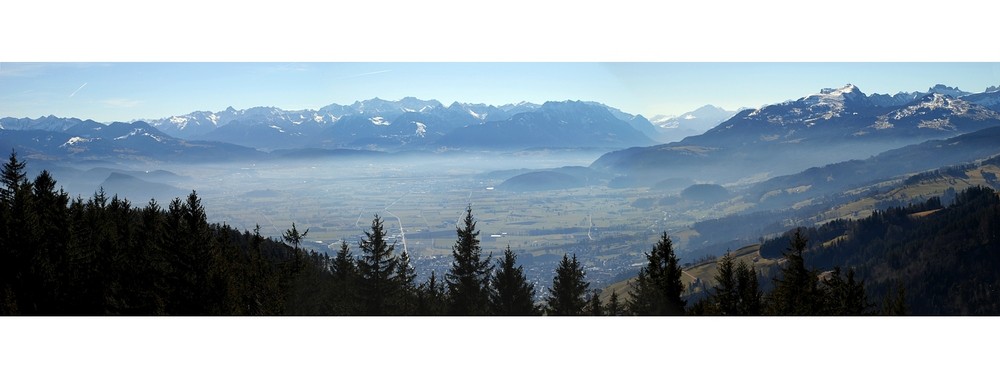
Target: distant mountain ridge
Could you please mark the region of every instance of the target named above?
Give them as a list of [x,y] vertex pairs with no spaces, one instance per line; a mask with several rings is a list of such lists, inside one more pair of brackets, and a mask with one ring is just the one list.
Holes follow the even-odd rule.
[[[943,135],[939,132],[951,132],[955,135],[979,129],[983,121],[995,122],[1000,119],[1000,113],[987,107],[959,98],[953,97],[946,93],[964,93],[948,87],[937,86],[930,89],[946,89],[945,93],[931,91],[901,105],[883,106],[878,104],[854,85],[849,84],[837,89],[827,88],[818,93],[795,100],[751,110],[743,111],[702,135],[689,138],[683,142],[699,144],[708,142],[715,146],[725,146],[753,144],[797,143],[807,139],[838,139],[862,136],[877,138],[896,138],[906,136],[926,135],[930,138],[937,138]],[[985,103],[990,97],[979,100]]]
[[839,88],[828,88],[799,99],[742,111],[701,135],[688,137],[678,142],[646,147],[639,147],[608,153],[593,163],[591,167],[647,180],[638,182],[645,185],[693,170],[710,180],[737,180],[757,175],[779,175],[838,161],[864,158],[891,149],[932,139],[944,139],[994,126],[1000,126],[1000,112],[990,108],[1000,101],[1000,91],[972,94],[941,85],[931,87],[927,93],[897,95],[896,101],[911,100],[901,104],[886,100],[885,95],[866,96],[857,86],[849,84]]
[[0,118],[0,130],[30,130],[53,131],[63,131],[83,121],[76,118],[65,118],[57,117],[53,115],[42,117],[36,119],[24,118],[14,118],[10,117]]
[[626,121],[619,119],[603,106],[577,101],[547,102],[536,111],[520,113],[504,121],[494,121],[470,125],[457,129],[438,140],[438,145],[459,147],[466,146],[490,148],[566,147],[622,147],[654,144],[653,140],[633,127]]
[[[436,100],[423,100],[407,96],[395,102],[378,98],[355,102],[350,105],[331,104],[316,110],[287,111],[271,107],[260,107],[241,110],[230,108],[220,112],[198,112],[148,121],[152,125],[176,138],[201,139],[232,143],[268,150],[294,148],[358,148],[367,149],[434,148],[440,146],[437,139],[466,126],[505,121],[520,114],[540,111],[543,106],[526,102],[499,106],[454,102],[447,107]],[[632,115],[599,103],[587,102],[590,106],[606,109],[618,119],[647,134],[652,134],[655,128],[641,115]],[[528,147],[565,146],[562,142],[549,146],[544,144],[553,139],[537,138],[531,134],[522,136]],[[608,142],[598,140],[584,143],[588,147]],[[476,147],[505,147],[480,143]],[[616,140],[608,147],[623,147]],[[452,142],[462,137],[451,137]],[[614,121],[612,127],[617,127],[618,123]],[[648,145],[654,142],[642,140]]]
[[173,161],[196,162],[210,160],[221,161],[263,158],[264,154],[254,149],[226,143],[207,141],[188,141],[172,137],[142,121],[127,123],[116,122],[107,125],[90,120],[83,120],[61,131],[37,130],[0,130],[0,148],[7,151],[15,150],[25,157],[49,161],[58,160]]
[[867,159],[839,162],[812,168],[793,174],[776,177],[754,185],[746,190],[746,199],[761,204],[758,209],[787,207],[804,200],[854,188],[876,181],[911,173],[975,161],[1000,155],[1000,126],[977,131],[942,140],[932,140],[887,151]]
[[[219,112],[201,111],[153,120],[104,125],[90,120],[55,117],[0,119],[0,131],[7,135],[0,145],[25,147],[45,156],[108,158],[119,156],[148,159],[190,159],[214,155],[205,149],[213,145],[232,152],[235,144],[265,151],[300,149],[405,151],[478,150],[499,150],[545,148],[594,148],[609,149],[636,148],[608,155],[593,166],[626,174],[673,166],[708,165],[755,158],[764,151],[802,153],[801,167],[860,157],[923,140],[948,137],[996,125],[1000,117],[1000,90],[995,86],[977,94],[938,84],[923,92],[866,95],[853,85],[828,89],[791,101],[735,112],[708,105],[674,118],[636,116],[600,103],[585,101],[551,101],[541,105],[524,102],[499,106],[456,102],[449,104],[409,97],[394,101],[375,98],[346,105],[332,104],[313,110],[290,111],[264,106],[238,110],[231,107]],[[832,147],[841,144],[856,145],[857,156],[846,155]],[[214,156],[244,157],[256,154],[249,148],[235,153],[218,153]],[[656,142],[680,138],[680,132],[687,136],[682,140],[658,146]],[[706,176],[721,173],[718,168],[703,171]],[[732,167],[729,171],[744,174],[742,167]]]
[[141,160],[236,159],[268,156],[264,151],[315,149],[329,150],[420,151],[461,150],[465,149],[494,151],[539,148],[599,148],[605,151],[630,146],[651,145],[656,143],[635,127],[654,128],[645,118],[628,114],[598,103],[577,101],[548,102],[540,105],[525,102],[498,107],[489,105],[454,103],[447,107],[436,101],[405,98],[399,101],[387,101],[376,98],[346,106],[331,105],[323,108],[323,113],[316,111],[286,111],[272,107],[257,107],[244,110],[227,109],[221,112],[199,112],[156,120],[105,124],[94,121],[50,116],[38,119],[2,119],[4,139],[0,145],[25,151],[44,159],[110,159]]
[[736,111],[729,111],[709,104],[692,111],[684,113],[678,116],[668,116],[658,115],[650,119],[650,122],[657,127],[655,139],[665,142],[669,142],[678,141],[688,136],[699,135],[725,121],[737,113]]

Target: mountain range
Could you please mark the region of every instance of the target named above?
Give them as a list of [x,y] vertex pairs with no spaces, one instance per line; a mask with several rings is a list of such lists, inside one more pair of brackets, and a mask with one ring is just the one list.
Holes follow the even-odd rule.
[[428,140],[432,141],[449,131],[462,126],[507,118],[512,114],[532,111],[540,106],[529,103],[512,104],[499,107],[489,105],[456,103],[446,107],[436,100],[423,100],[407,97],[397,101],[388,101],[377,98],[356,102],[348,106],[333,104],[314,110],[288,111],[273,107],[257,107],[244,110],[229,108],[220,112],[201,111],[149,121],[151,125],[177,138],[200,139],[234,143],[264,149],[307,147],[332,147],[341,148],[362,147],[389,148]]
[[893,177],[979,160],[1000,155],[1000,127],[993,127],[942,140],[932,140],[887,151],[863,160],[851,160],[812,168],[793,174],[776,177],[753,185],[745,191],[745,199],[758,204],[757,210],[786,208],[810,198],[817,198],[842,191],[846,191]]
[[110,124],[104,124],[89,120],[66,124],[66,119],[50,119],[45,123],[35,123],[40,126],[62,125],[67,126],[63,131],[57,128],[21,129],[6,129],[7,119],[2,119],[4,128],[0,130],[0,148],[5,151],[16,150],[23,156],[45,161],[68,160],[78,162],[88,160],[127,161],[170,161],[193,162],[259,159],[265,156],[263,152],[247,147],[212,141],[189,141],[172,137],[142,121],[130,123],[115,122]]
[[[348,106],[333,104],[314,110],[288,111],[273,107],[257,107],[241,110],[230,107],[220,112],[198,111],[183,115],[133,122],[134,128],[143,129],[135,134],[165,141],[206,141],[245,146],[266,151],[285,149],[357,149],[392,151],[411,150],[462,149],[497,150],[544,147],[574,148],[593,147],[609,149],[656,144],[657,128],[640,115],[632,115],[599,103],[575,101],[547,102],[541,105],[524,102],[499,106],[455,102],[446,106],[437,101],[407,97],[397,101],[374,99],[356,102]],[[102,124],[89,120],[49,116],[36,119],[0,118],[0,128],[9,132],[18,131],[48,132],[70,134],[69,138],[60,140],[58,145],[94,142],[95,138],[113,139],[121,136],[92,137],[79,131],[91,132]],[[117,133],[122,127],[109,127]]]
[[693,111],[687,112],[677,116],[669,116],[659,115],[652,117],[649,121],[654,125],[658,127],[656,130],[659,137],[657,140],[663,142],[669,142],[678,141],[686,137],[702,134],[730,118],[738,112],[734,111],[728,111],[722,108],[711,105],[705,105]]
[[607,153],[592,164],[593,168],[631,177],[629,182],[639,185],[650,185],[656,181],[673,177],[697,175],[694,179],[717,181],[737,181],[760,176],[772,177],[834,162],[865,158],[884,151],[932,139],[944,139],[994,126],[1000,126],[1000,91],[971,94],[941,85],[930,88],[927,92],[895,95],[866,95],[856,86],[849,84],[840,88],[830,88],[795,100],[742,111],[704,133],[675,142],[647,147],[636,147]]
[[[44,159],[103,159],[195,161],[268,158],[267,151],[281,151],[281,156],[296,155],[297,149],[324,156],[323,151],[368,150],[379,151],[440,151],[444,150],[499,151],[539,148],[600,148],[610,152],[593,163],[590,168],[621,176],[618,182],[633,185],[651,185],[664,180],[737,181],[752,177],[771,177],[829,163],[867,157],[894,148],[933,139],[948,138],[1000,124],[1000,91],[995,86],[981,93],[972,93],[939,84],[923,92],[865,95],[857,86],[845,85],[777,104],[733,112],[709,105],[676,117],[657,116],[651,120],[592,101],[551,101],[540,105],[524,102],[499,106],[455,102],[446,106],[437,101],[406,97],[395,102],[376,98],[347,105],[331,104],[316,110],[290,111],[272,107],[195,112],[152,120],[105,124],[88,120],[54,117],[0,119],[0,149],[14,148]],[[658,143],[683,136],[681,141]]]

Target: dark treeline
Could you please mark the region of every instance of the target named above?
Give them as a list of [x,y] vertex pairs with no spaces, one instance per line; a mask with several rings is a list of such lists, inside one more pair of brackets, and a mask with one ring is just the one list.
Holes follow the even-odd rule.
[[[452,265],[445,274],[432,273],[426,281],[418,284],[409,254],[387,240],[382,219],[376,214],[364,236],[354,245],[344,240],[334,257],[299,248],[308,231],[292,225],[279,240],[262,237],[258,231],[238,231],[224,224],[210,224],[196,192],[163,206],[152,201],[140,207],[100,191],[88,199],[71,199],[45,170],[32,180],[26,177],[24,164],[13,152],[3,166],[0,196],[0,315],[563,315],[818,315],[905,314],[909,299],[916,295],[909,277],[895,271],[887,275],[884,270],[902,265],[887,242],[866,248],[849,244],[853,241],[868,241],[861,233],[884,233],[888,227],[900,239],[931,227],[957,232],[941,243],[965,253],[974,244],[980,252],[927,274],[943,276],[954,266],[977,279],[994,277],[995,258],[979,267],[969,267],[971,260],[995,250],[998,202],[992,191],[977,189],[960,194],[954,207],[972,207],[983,211],[976,220],[956,214],[905,233],[868,219],[856,222],[837,222],[828,227],[852,228],[857,235],[833,246],[854,251],[855,260],[831,259],[844,253],[824,248],[808,249],[807,238],[820,242],[839,234],[822,229],[801,229],[764,247],[785,244],[784,263],[771,291],[764,293],[755,268],[728,255],[720,258],[716,284],[707,297],[689,305],[684,298],[683,273],[666,232],[646,255],[647,262],[625,294],[613,293],[605,303],[586,280],[586,272],[576,256],[563,255],[544,303],[535,303],[539,295],[509,247],[499,257],[483,253],[471,208],[467,208],[463,222],[456,230]],[[881,306],[869,302],[869,290],[859,277],[891,277],[895,286],[888,292],[882,279],[877,283],[885,298]],[[987,298],[989,286],[957,288],[965,301]],[[914,211],[939,207],[939,202],[875,215],[895,220]],[[852,269],[822,272],[806,269],[806,263],[823,268],[837,262]],[[874,260],[880,248],[889,251],[882,266],[857,263],[862,259]],[[923,291],[930,291],[941,284],[926,284]],[[956,313],[978,313],[961,307]],[[926,301],[945,302],[930,295]],[[956,290],[941,290],[942,297]]]
[[[856,221],[835,221],[816,228],[801,229],[800,234],[816,243],[805,256],[805,263],[825,271],[838,266],[853,268],[857,276],[866,278],[869,295],[884,298],[896,303],[905,303],[911,313],[921,315],[1000,315],[1000,259],[1000,196],[990,188],[973,187],[954,195],[954,201],[946,208],[938,198],[905,207],[893,207]],[[764,244],[760,253],[772,256],[795,237],[789,234]]]
[[153,200],[140,209],[127,201],[98,192],[89,200],[71,199],[61,190],[57,191],[52,177],[45,170],[31,182],[24,177],[24,164],[13,155],[4,166],[0,197],[0,313],[31,315],[61,314],[70,315],[193,315],[216,314],[251,315],[280,313],[283,307],[280,289],[292,286],[292,265],[274,263],[302,261],[307,257],[291,258],[291,250],[258,234],[240,233],[230,227],[207,224],[204,208],[194,192],[185,200],[175,199],[164,209]]
[[345,240],[334,257],[300,249],[300,242],[309,234],[293,225],[279,241],[261,236],[258,229],[240,232],[226,225],[208,223],[204,208],[195,191],[184,199],[175,199],[164,208],[153,200],[139,208],[127,201],[100,191],[88,199],[71,199],[45,170],[32,180],[26,177],[25,163],[14,152],[3,165],[0,196],[0,314],[7,315],[540,315],[550,310],[534,303],[536,292],[509,247],[496,262],[481,251],[471,209],[467,210],[464,227],[457,230],[453,267],[442,277],[434,273],[425,283],[414,283],[416,277],[407,251],[397,252],[395,244],[389,242],[378,215],[354,250]]
[[779,267],[779,275],[772,280],[771,291],[764,291],[759,275],[752,265],[744,261],[737,262],[733,255],[728,253],[717,261],[717,271],[714,277],[715,284],[708,295],[687,308],[687,315],[750,316],[761,315],[784,316],[820,316],[907,315],[906,304],[896,297],[889,298],[880,305],[872,302],[864,281],[859,279],[852,268],[844,272],[839,266],[828,272],[822,272],[807,267],[804,255],[808,249],[809,242],[801,228],[790,233],[782,257],[783,262]]

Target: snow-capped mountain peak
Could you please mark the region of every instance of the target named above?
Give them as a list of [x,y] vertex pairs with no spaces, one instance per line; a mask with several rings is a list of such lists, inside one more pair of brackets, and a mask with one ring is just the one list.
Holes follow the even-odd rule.
[[834,89],[835,88],[825,88],[821,90],[820,94],[835,96],[842,96],[848,93],[861,92],[855,85],[848,83],[842,87]]
[[654,125],[660,128],[667,129],[673,129],[684,128],[703,131],[707,130],[717,125],[721,122],[733,116],[736,112],[726,110],[709,104],[698,108],[698,109],[675,116],[673,115],[668,116],[662,115],[654,116],[648,120]]
[[787,101],[779,104],[764,106],[750,112],[742,118],[764,121],[774,125],[801,124],[812,126],[821,120],[829,120],[847,115],[853,115],[857,113],[857,109],[872,105],[867,96],[851,83],[839,88],[824,88],[819,93],[806,96],[794,101]]
[[474,111],[470,109],[468,111],[471,116],[478,119],[483,120],[485,120],[487,115],[488,114],[479,114]]
[[655,125],[659,126],[668,120],[676,118],[678,118],[678,116],[674,115],[665,115],[659,114],[653,116],[649,118],[649,121]]
[[933,111],[942,110],[948,111],[953,115],[964,115],[970,112],[972,105],[970,102],[944,94],[938,93],[931,93],[924,96],[912,104],[902,108],[889,114],[890,117],[897,120],[905,117],[909,117],[920,114],[925,114]]
[[78,137],[73,137],[71,138],[61,145],[59,147],[63,148],[75,145],[79,143],[81,143],[90,142],[91,140],[86,138],[80,137],[76,136]]
[[857,87],[852,84],[848,84],[839,88],[825,88],[821,90],[819,94],[810,95],[799,100],[809,104],[843,104],[844,101],[854,101],[866,98],[866,96]]
[[951,87],[941,84],[936,84],[936,85],[928,89],[927,93],[941,94],[950,96],[956,98],[964,96],[971,94],[971,93],[961,90],[956,87]]

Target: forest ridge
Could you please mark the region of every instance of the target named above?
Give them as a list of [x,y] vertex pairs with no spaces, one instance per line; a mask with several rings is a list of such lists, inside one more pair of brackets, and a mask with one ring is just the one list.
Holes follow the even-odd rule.
[[[442,277],[435,273],[418,284],[408,253],[387,240],[382,220],[377,214],[355,248],[344,240],[334,257],[302,249],[299,243],[309,234],[292,224],[280,241],[261,236],[259,227],[252,231],[238,231],[225,224],[209,223],[197,193],[173,200],[164,208],[153,200],[141,207],[100,191],[88,199],[70,199],[46,170],[30,181],[25,174],[26,165],[13,151],[3,166],[0,202],[2,278],[0,313],[8,315],[595,315],[848,315],[908,313],[902,284],[884,295],[880,306],[871,300],[863,278],[858,278],[853,268],[823,274],[806,266],[807,257],[829,257],[829,253],[805,254],[809,250],[807,236],[818,236],[816,229],[799,229],[766,244],[784,243],[784,261],[770,291],[764,291],[758,271],[750,264],[722,256],[710,295],[689,305],[683,297],[682,271],[666,232],[646,255],[647,261],[622,299],[615,292],[607,302],[601,301],[576,256],[563,255],[544,302],[536,302],[536,289],[525,278],[516,254],[508,248],[498,257],[482,252],[471,206],[456,231],[451,267]],[[985,208],[998,214],[997,196],[990,189],[975,188],[961,193],[955,205],[993,203]],[[857,222],[865,226],[884,214]]]

